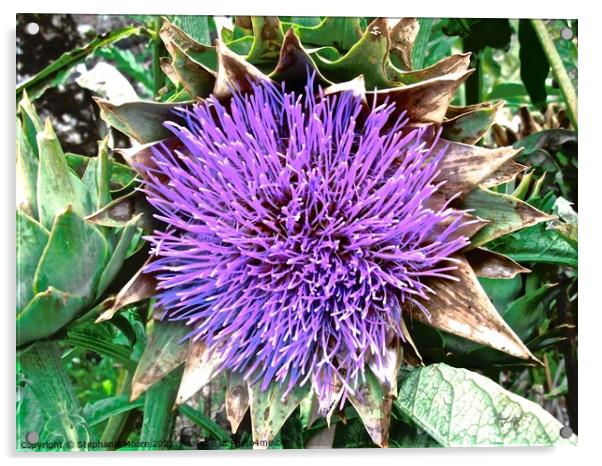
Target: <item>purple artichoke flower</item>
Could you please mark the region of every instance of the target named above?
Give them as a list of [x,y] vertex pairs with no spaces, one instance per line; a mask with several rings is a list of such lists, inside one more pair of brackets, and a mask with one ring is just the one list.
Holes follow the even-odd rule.
[[445,150],[434,150],[433,140],[427,138],[424,129],[410,129],[402,116],[394,116],[394,106],[384,104],[365,111],[366,101],[350,90],[327,95],[320,89],[316,94],[311,80],[301,95],[270,84],[255,85],[252,94],[235,93],[227,105],[210,96],[203,103],[178,110],[181,123],[165,123],[182,145],[177,149],[159,144],[153,148],[153,163],[146,167],[145,193],[167,227],[149,237],[155,258],[148,268],[158,278],[158,302],[170,320],[184,320],[190,327],[189,339],[200,340],[219,355],[221,368],[237,372],[264,389],[273,381],[286,384],[286,390],[309,382],[314,385],[323,413],[333,404],[333,387],[339,380],[346,391],[354,391],[368,363],[377,372],[384,363],[387,348],[393,339],[404,338],[400,326],[401,310],[413,306],[428,314],[423,304],[432,290],[424,283],[426,278],[454,279],[449,273],[455,269],[453,254],[467,245],[469,240],[456,232],[467,221],[462,212],[441,201],[436,180]]

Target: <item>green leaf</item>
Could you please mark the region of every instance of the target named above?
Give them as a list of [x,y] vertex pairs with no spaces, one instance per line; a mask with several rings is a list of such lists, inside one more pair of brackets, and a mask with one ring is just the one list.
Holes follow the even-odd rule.
[[152,78],[144,62],[145,54],[135,55],[130,49],[124,49],[114,46],[109,46],[96,50],[95,55],[111,62],[115,64],[116,68],[121,72],[129,76],[137,83],[141,84],[148,95],[152,94],[153,85]]
[[140,143],[147,143],[154,142],[168,137],[173,134],[166,128],[162,125],[166,121],[178,121],[179,117],[173,113],[174,109],[185,105],[185,103],[161,103],[140,101],[128,102],[117,105],[105,100],[96,98],[95,100],[101,110],[101,116],[106,122],[110,126],[116,129]]
[[267,448],[274,440],[285,422],[309,392],[311,387],[309,382],[302,386],[296,386],[285,396],[287,385],[287,379],[281,383],[274,380],[264,391],[261,387],[261,381],[257,382],[250,386],[250,402],[252,427],[254,448]]
[[480,140],[487,132],[493,123],[498,112],[503,105],[503,102],[496,102],[488,105],[484,105],[480,108],[460,114],[443,122],[443,137],[448,140],[469,144],[474,144]]
[[27,434],[30,432],[42,432],[44,427],[44,416],[39,403],[32,391],[30,385],[26,385],[23,387],[18,387],[17,393],[16,414],[16,439],[17,451],[31,451],[27,446],[27,444],[23,445],[23,441],[27,441]]
[[[191,330],[181,322],[175,322],[154,320],[149,323],[150,330],[147,345],[136,369],[132,382],[132,399],[135,399],[168,374],[183,363],[186,358],[188,345],[182,341]],[[177,387],[174,396],[174,403],[177,392]]]
[[496,279],[480,277],[478,279],[483,288],[498,311],[503,314],[503,313],[512,302],[518,297],[522,290],[523,286],[523,280],[521,276],[517,275],[513,278],[509,279]]
[[83,414],[90,426],[96,425],[112,417],[143,406],[144,404],[144,398],[141,398],[132,402],[129,401],[129,396],[125,394],[102,399],[95,402],[87,404],[83,409]]
[[544,303],[549,301],[554,297],[556,293],[550,290],[554,285],[550,284],[547,284],[527,293],[516,300],[505,310],[501,312],[504,319],[522,340],[526,341],[531,337],[533,333],[546,317]]
[[21,121],[17,119],[17,146],[16,169],[17,207],[25,211],[34,218],[38,218],[36,186],[37,181],[38,163],[37,157],[24,131]]
[[329,61],[321,59],[319,55],[314,55],[315,62],[319,70],[325,77],[333,82],[349,81],[360,75],[364,76],[366,89],[370,90],[395,87],[396,83],[389,80],[386,75],[385,65],[389,49],[389,40],[387,36],[387,25],[386,20],[381,18],[372,22],[359,41],[353,45],[345,55],[336,61]]
[[429,41],[435,20],[432,18],[418,18],[419,30],[412,51],[412,62],[414,69],[423,69],[428,50]]
[[[136,175],[135,171],[128,166],[110,159],[111,187],[111,191],[119,191],[132,183]],[[93,158],[78,154],[70,153],[65,153],[65,155],[69,168],[79,175],[85,176],[84,174],[89,164],[90,163],[97,160],[97,158]]]
[[286,421],[280,431],[281,442],[284,449],[304,449],[303,434],[303,426],[300,419],[299,410],[295,409],[292,414]]
[[488,245],[492,249],[511,258],[516,261],[546,263],[553,264],[566,265],[574,268],[578,268],[578,249],[565,239],[557,230],[546,228],[545,225],[536,225],[500,238]]
[[105,239],[94,226],[86,222],[69,208],[57,217],[50,233],[50,237],[39,264],[34,281],[34,291],[41,292],[51,286],[72,294],[84,297],[88,303],[94,297],[97,284],[107,259],[108,247]]
[[37,342],[20,353],[17,357],[26,376],[27,382],[37,400],[45,419],[44,429],[40,434],[40,444],[36,449],[45,450],[65,450],[70,451],[87,450],[87,442],[91,440],[89,429],[76,398],[68,376],[62,363],[60,349],[56,342]]
[[98,299],[104,292],[115,278],[120,270],[126,258],[133,237],[137,230],[139,218],[141,217],[137,216],[127,223],[125,227],[122,231],[114,251],[100,277],[96,293],[96,299]]
[[181,374],[182,370],[176,370],[175,372],[165,377],[148,390],[145,398],[143,420],[140,435],[140,439],[143,444],[140,449],[143,450],[167,450],[173,448],[171,440],[173,433],[176,412],[173,408],[179,384]]
[[17,210],[16,227],[16,241],[17,291],[16,304],[17,312],[23,309],[34,296],[33,284],[35,272],[47,242],[49,234],[40,224],[20,210]]
[[350,50],[355,43],[361,38],[362,34],[359,18],[347,17],[328,17],[323,19],[321,23],[316,26],[311,27],[303,26],[295,26],[296,31],[302,43],[306,46],[322,47],[327,46],[333,47],[343,52]]
[[25,81],[17,85],[16,90],[17,99],[22,93],[27,92],[34,99],[38,98],[45,90],[49,85],[62,82],[75,65],[100,48],[118,41],[127,37],[141,34],[143,30],[141,27],[129,26],[124,28],[102,34],[97,37],[84,47],[79,48],[75,48],[65,53],[55,60],[48,66],[38,73]]
[[541,149],[550,150],[556,150],[563,144],[570,142],[577,142],[577,134],[575,131],[564,129],[549,129],[534,133],[520,140],[513,144],[514,149],[523,148],[521,155],[523,157],[531,154]]
[[252,16],[251,18],[253,31],[253,43],[246,58],[246,60],[263,70],[271,71],[278,61],[280,54],[280,50],[283,42],[284,36],[281,24],[277,17]]
[[520,46],[519,54],[520,62],[520,75],[523,82],[533,104],[539,107],[545,105],[547,95],[545,83],[549,73],[550,65],[535,31],[529,19],[519,19],[518,38]]
[[69,322],[82,310],[85,301],[83,297],[60,291],[53,287],[49,287],[43,292],[36,294],[26,307],[17,315],[17,346],[23,345],[32,341],[48,337],[52,335],[59,330]]
[[19,102],[18,111],[22,119],[23,129],[29,143],[33,150],[36,158],[38,157],[37,134],[43,132],[44,126],[37,113],[26,92],[24,92],[22,97]]
[[178,410],[183,415],[206,432],[211,438],[218,440],[221,442],[230,443],[231,439],[229,433],[214,421],[197,410],[186,404],[184,404],[179,406]]
[[[472,214],[491,222],[480,230],[476,235],[471,238],[471,248],[475,248],[507,234],[554,218],[538,210],[526,203],[508,195],[498,193],[478,187],[471,192],[462,202],[462,207],[466,209],[473,209]],[[511,256],[513,260],[517,259]]]
[[50,120],[46,120],[46,124],[43,132],[38,133],[37,137],[39,152],[39,163],[37,181],[37,202],[40,221],[44,227],[50,229],[57,215],[61,213],[69,206],[77,213],[84,217],[85,213],[84,205],[81,198],[81,194],[86,191],[82,184],[70,170],[60,144],[51,124]]
[[130,358],[131,350],[128,346],[115,343],[110,336],[106,336],[107,333],[91,330],[99,325],[84,324],[69,331],[67,337],[64,342],[73,346],[89,350],[113,359],[114,361],[124,365],[128,370],[133,371],[137,366],[136,362]]
[[98,153],[97,158],[98,162],[97,179],[97,209],[100,209],[112,201],[110,189],[111,175],[111,169],[112,167],[109,159],[108,146],[108,137],[106,137],[98,143]]
[[414,370],[402,382],[396,403],[407,416],[436,440],[444,446],[551,446],[564,443],[576,443],[576,437],[566,441],[560,437],[560,430],[563,426],[540,406],[524,398],[509,392],[488,378],[468,370],[453,368],[444,364],[436,364]]
[[207,44],[211,43],[211,38],[210,21],[215,29],[211,16],[185,15],[177,15],[171,17],[173,23],[179,27],[193,39],[203,44]]

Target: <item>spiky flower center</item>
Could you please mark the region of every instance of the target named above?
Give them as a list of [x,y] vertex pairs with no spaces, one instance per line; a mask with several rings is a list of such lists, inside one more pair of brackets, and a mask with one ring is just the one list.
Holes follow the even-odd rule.
[[361,98],[348,90],[334,95],[312,92],[311,82],[302,96],[267,85],[256,86],[252,95],[235,94],[227,106],[210,97],[206,102],[180,112],[185,124],[167,123],[176,138],[184,145],[181,150],[169,150],[165,145],[154,150],[154,167],[147,167],[149,175],[145,190],[168,228],[151,236],[156,259],[149,268],[158,274],[160,290],[159,301],[171,319],[185,320],[191,327],[191,337],[201,339],[222,356],[222,367],[238,371],[253,381],[261,380],[264,388],[272,381],[286,382],[289,387],[311,380],[325,405],[336,379],[352,390],[368,363],[380,368],[390,340],[401,337],[400,322],[402,309],[410,305],[423,306],[416,298],[426,298],[428,289],[423,280],[428,277],[446,277],[450,256],[468,243],[455,233],[463,217],[436,200],[438,165],[445,152],[433,153],[422,130],[408,131],[403,120],[392,121],[393,107],[384,105],[368,110]]

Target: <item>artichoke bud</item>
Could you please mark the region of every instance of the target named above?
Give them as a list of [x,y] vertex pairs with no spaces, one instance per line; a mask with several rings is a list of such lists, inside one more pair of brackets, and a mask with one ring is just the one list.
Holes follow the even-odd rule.
[[114,162],[109,154],[107,140],[100,141],[98,156],[89,158],[73,154],[65,154],[49,119],[43,123],[25,94],[20,104],[17,125],[17,296],[16,303],[17,325],[17,346],[50,337],[95,304],[115,278],[124,261],[136,249],[139,217],[134,217],[114,228],[97,225],[85,219],[103,208],[112,201],[111,189],[118,189],[133,181],[135,175],[128,167]]

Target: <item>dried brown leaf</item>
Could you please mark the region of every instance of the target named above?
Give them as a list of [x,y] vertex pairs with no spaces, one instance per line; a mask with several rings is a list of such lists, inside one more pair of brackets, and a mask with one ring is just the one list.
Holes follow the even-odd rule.
[[515,333],[506,323],[495,308],[484,291],[471,267],[465,258],[461,256],[455,256],[458,268],[451,274],[456,280],[442,279],[431,279],[424,281],[433,291],[428,300],[421,302],[429,312],[430,316],[425,315],[421,310],[415,307],[410,309],[411,318],[436,328],[493,348],[511,355],[534,363],[538,361]]

